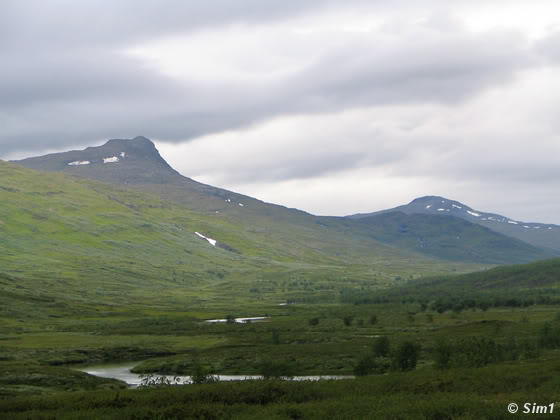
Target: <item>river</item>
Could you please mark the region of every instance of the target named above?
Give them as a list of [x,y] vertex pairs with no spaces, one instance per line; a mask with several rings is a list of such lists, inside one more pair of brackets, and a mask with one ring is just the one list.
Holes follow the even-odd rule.
[[[108,364],[85,367],[77,370],[87,373],[94,376],[117,379],[125,382],[129,385],[135,387],[141,384],[143,379],[142,374],[132,373],[131,369],[141,362],[118,364]],[[329,375],[312,375],[310,376],[296,376],[286,379],[297,381],[303,381],[307,380],[312,381],[327,380],[353,379],[353,376]],[[177,384],[183,385],[192,383],[190,376],[184,376],[162,375],[155,374],[150,378],[157,381],[164,377],[171,383],[176,383],[176,379],[178,380]],[[236,381],[261,379],[264,377],[257,375],[213,375],[220,381]]]

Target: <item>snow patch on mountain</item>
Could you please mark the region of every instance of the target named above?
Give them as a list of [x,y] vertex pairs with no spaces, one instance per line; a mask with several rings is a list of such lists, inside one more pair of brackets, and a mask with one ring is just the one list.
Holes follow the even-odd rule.
[[68,163],[69,166],[73,166],[88,165],[92,162],[89,161],[76,161]]
[[212,246],[216,246],[216,243],[217,241],[211,238],[207,237],[203,235],[198,232],[195,232],[196,235],[203,239],[206,239]]
[[113,156],[113,157],[104,158],[103,160],[104,162],[102,163],[115,163],[119,162],[119,158],[117,156]]
[[475,217],[480,217],[480,214],[478,213],[467,210],[467,213]]

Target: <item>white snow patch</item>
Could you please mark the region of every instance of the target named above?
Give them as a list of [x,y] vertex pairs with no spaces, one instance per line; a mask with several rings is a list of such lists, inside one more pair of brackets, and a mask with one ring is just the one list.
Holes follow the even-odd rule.
[[119,158],[116,156],[112,157],[106,158],[103,159],[104,163],[114,163],[119,162]]
[[437,211],[444,211],[446,210],[442,208],[438,208]]
[[231,202],[231,200],[229,199],[224,200],[227,202]]
[[523,227],[525,228],[529,228],[529,226],[524,225]]
[[452,207],[460,209],[462,209],[462,207],[454,204],[452,204]]
[[494,220],[496,219],[492,217],[488,217],[488,220]]
[[536,227],[532,227],[535,229],[540,229],[540,226],[534,226]]
[[68,163],[69,166],[74,166],[85,165],[89,165],[90,163],[90,161],[76,161]]
[[211,245],[216,246],[216,243],[217,241],[211,238],[209,238],[203,235],[198,232],[195,232],[195,234],[199,236],[199,237],[207,240]]
[[241,203],[239,203],[239,206],[243,207],[244,205]]
[[475,212],[469,211],[467,209],[467,213],[475,217],[480,217],[480,214]]
[[445,203],[445,201],[443,200],[440,202]]
[[424,208],[427,209],[428,209],[432,206],[430,205],[428,205]]
[[507,222],[510,224],[518,225],[518,222],[517,222],[510,220]]
[[551,230],[552,228],[553,227],[549,227],[548,230]]
[[125,152],[121,152],[120,155],[123,159],[124,158],[126,157],[126,153]]

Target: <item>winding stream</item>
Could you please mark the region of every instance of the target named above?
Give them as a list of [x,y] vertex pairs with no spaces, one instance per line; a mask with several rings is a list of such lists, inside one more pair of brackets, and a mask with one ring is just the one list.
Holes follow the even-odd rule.
[[[140,362],[121,364],[109,364],[85,367],[79,370],[94,376],[117,379],[125,382],[129,385],[135,387],[142,383],[142,374],[134,373],[130,370]],[[354,376],[328,375],[313,375],[309,376],[294,376],[288,380],[301,381],[335,380],[348,379],[352,379]],[[176,383],[180,385],[192,384],[191,376],[160,375],[154,374],[151,378],[157,380],[161,378],[166,378],[172,383]],[[257,379],[261,379],[264,377],[257,375],[214,375],[221,381],[237,381]]]

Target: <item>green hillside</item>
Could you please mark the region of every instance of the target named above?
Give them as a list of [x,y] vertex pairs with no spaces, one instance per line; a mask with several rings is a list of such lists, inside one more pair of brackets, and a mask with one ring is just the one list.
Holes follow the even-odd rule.
[[442,275],[418,279],[396,288],[378,293],[371,293],[361,294],[350,290],[345,293],[343,300],[347,302],[364,303],[376,303],[399,302],[418,303],[431,306],[436,311],[473,309],[478,308],[486,310],[490,307],[528,307],[534,305],[560,305],[560,259],[556,258],[520,265],[504,266],[482,271],[459,275]]
[[519,265],[498,267],[488,270],[456,276],[443,276],[427,280],[421,284],[427,286],[447,285],[445,287],[464,288],[475,290],[492,291],[496,290],[511,291],[517,291],[541,289],[560,289],[560,259],[559,258]]
[[[323,299],[336,300],[335,289],[345,284],[351,275],[356,286],[378,287],[390,284],[397,273],[429,273],[473,270],[481,266],[453,263],[435,262],[421,255],[399,250],[362,235],[348,234],[313,223],[304,225],[276,220],[276,229],[283,228],[283,236],[255,229],[252,224],[240,225],[237,220],[210,213],[201,213],[146,193],[54,173],[42,173],[0,161],[0,271],[8,276],[1,281],[5,292],[1,299],[18,299],[31,306],[36,298],[47,299],[53,307],[69,301],[105,306],[124,301],[143,303],[147,293],[152,301],[187,303],[226,295],[230,298],[283,300],[310,296],[308,281],[323,284],[316,292]],[[217,241],[215,247],[195,232]],[[4,305],[3,311],[13,306]],[[25,306],[17,306],[22,312]]]

